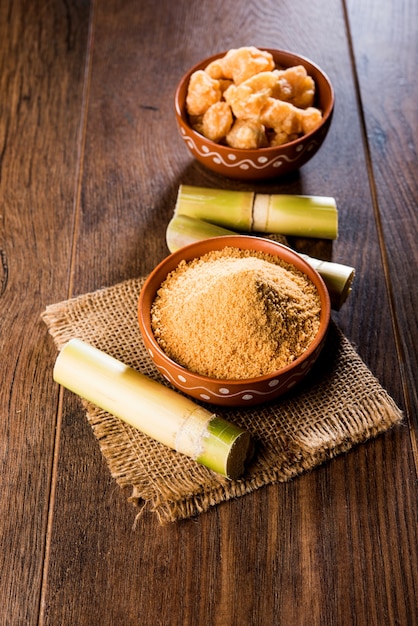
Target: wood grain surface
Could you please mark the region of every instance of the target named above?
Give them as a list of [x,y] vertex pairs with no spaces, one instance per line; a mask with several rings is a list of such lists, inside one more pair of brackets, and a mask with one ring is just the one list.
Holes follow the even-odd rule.
[[[417,175],[418,89],[416,78],[418,4],[412,0],[319,1],[289,0],[184,1],[152,0],[5,0],[0,3],[0,510],[0,626],[158,626],[413,626],[418,623],[417,373],[418,369],[417,221],[418,183]],[[164,237],[180,183],[239,189],[245,184],[220,178],[193,161],[178,135],[173,108],[174,89],[184,70],[208,55],[242,45],[284,48],[306,55],[325,69],[336,90],[336,107],[332,127],[320,152],[297,173],[282,180],[250,185],[257,191],[329,195],[337,198],[341,233],[335,243],[294,239],[295,248],[357,267],[357,277],[350,299],[334,317],[369,367],[405,413],[403,425],[287,484],[271,486],[219,506],[193,520],[161,527],[146,510],[141,516],[111,477],[77,398],[59,389],[51,377],[56,351],[39,316],[46,305],[147,273],[168,253]]]

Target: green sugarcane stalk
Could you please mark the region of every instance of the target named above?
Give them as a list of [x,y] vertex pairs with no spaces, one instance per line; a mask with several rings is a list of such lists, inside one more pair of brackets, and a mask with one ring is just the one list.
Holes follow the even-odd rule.
[[335,198],[319,196],[303,196],[284,194],[255,194],[254,192],[217,189],[180,185],[174,213],[202,220],[226,228],[242,232],[277,233],[287,236],[300,236],[333,239],[338,237],[338,214]]
[[53,375],[55,381],[90,402],[172,449],[184,454],[212,470],[231,479],[239,477],[243,472],[252,452],[252,441],[249,433],[195,403],[189,398],[153,380],[105,353],[75,337],[66,343],[58,355],[54,368]]

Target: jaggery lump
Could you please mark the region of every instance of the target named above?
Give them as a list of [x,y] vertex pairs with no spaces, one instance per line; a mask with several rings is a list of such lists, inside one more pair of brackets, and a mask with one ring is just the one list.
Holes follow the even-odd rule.
[[249,46],[230,50],[222,57],[211,62],[202,70],[197,70],[191,75],[186,96],[186,107],[190,123],[193,129],[215,142],[239,149],[254,149],[287,143],[310,132],[320,124],[322,119],[322,111],[314,107],[315,93],[315,83],[304,66],[299,65],[283,69],[276,68],[272,53]]
[[227,247],[220,251],[211,252],[190,262],[182,261],[161,285],[151,310],[152,328],[157,341],[169,357],[181,365],[197,373],[218,379],[245,379],[267,374],[288,365],[305,351],[316,336],[319,327],[320,301],[316,288],[307,276],[292,266],[271,255]]

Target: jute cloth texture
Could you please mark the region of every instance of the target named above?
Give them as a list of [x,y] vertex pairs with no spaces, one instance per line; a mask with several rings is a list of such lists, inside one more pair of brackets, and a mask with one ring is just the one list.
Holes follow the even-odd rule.
[[[112,476],[121,487],[128,487],[131,494],[129,500],[142,509],[146,507],[155,513],[161,524],[195,516],[222,502],[241,496],[268,484],[286,481],[387,430],[401,421],[403,415],[393,400],[382,387],[335,324],[331,323],[326,345],[311,373],[294,391],[272,403],[250,408],[214,408],[217,414],[246,429],[253,435],[256,445],[255,459],[243,477],[232,481],[223,478],[185,456],[169,449],[90,403],[82,400],[89,421]],[[156,380],[167,384],[155,368],[142,341],[137,322],[137,302],[144,278],[126,280],[119,284],[48,306],[42,316],[58,350],[71,338],[79,338]]]

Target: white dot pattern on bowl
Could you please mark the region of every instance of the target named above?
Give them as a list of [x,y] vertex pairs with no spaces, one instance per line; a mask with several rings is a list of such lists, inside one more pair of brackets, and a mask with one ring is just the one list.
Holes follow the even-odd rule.
[[253,170],[263,170],[269,168],[279,169],[285,163],[296,163],[302,158],[304,153],[312,151],[316,146],[318,142],[314,140],[308,143],[304,143],[297,146],[293,157],[287,156],[281,156],[270,159],[264,155],[254,159],[248,158],[240,160],[233,153],[228,153],[225,158],[212,147],[202,143],[200,148],[191,137],[187,135],[183,128],[181,129],[183,138],[191,151],[196,154],[206,159],[210,159],[217,165],[223,165],[232,169],[239,169],[244,171]]
[[[164,377],[170,382],[185,392],[204,401],[211,401],[216,404],[219,399],[221,405],[223,399],[238,399],[244,402],[251,402],[256,398],[262,400],[274,397],[279,389],[288,390],[292,388],[305,374],[304,370],[301,370],[297,373],[291,376],[286,382],[275,379],[266,383],[265,389],[252,389],[248,388],[235,392],[226,387],[210,388],[200,386],[196,386],[184,376],[178,373],[174,379],[168,370],[159,363],[158,368]],[[309,358],[309,366],[313,363]]]
[[[196,381],[186,375],[179,373],[174,375],[160,362],[154,361],[159,371],[167,380],[181,391],[201,401],[222,405],[246,404],[250,405],[262,402],[269,401],[290,390],[302,379],[313,364],[321,349],[320,344],[312,355],[304,362],[302,367],[296,372],[291,373],[283,378],[275,378],[255,387],[249,387],[236,390],[223,386],[218,387],[213,385],[209,387],[202,385],[200,381]],[[148,351],[152,354],[151,350]]]

